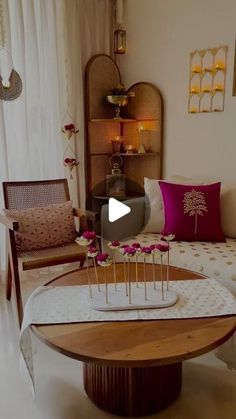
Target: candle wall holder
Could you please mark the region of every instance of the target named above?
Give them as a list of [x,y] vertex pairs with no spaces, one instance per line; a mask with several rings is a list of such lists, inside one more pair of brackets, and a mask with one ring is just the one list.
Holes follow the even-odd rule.
[[223,45],[218,47],[199,50],[196,50],[190,53],[189,84],[188,111],[190,113],[224,112],[225,88],[226,68],[227,46]]

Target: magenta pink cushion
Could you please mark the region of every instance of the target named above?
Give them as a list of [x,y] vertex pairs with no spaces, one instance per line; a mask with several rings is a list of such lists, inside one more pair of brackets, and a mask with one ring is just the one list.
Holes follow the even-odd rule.
[[206,185],[187,185],[175,184],[159,181],[164,207],[165,222],[162,234],[173,233],[176,240],[195,241],[206,241],[221,242],[225,241],[221,228],[220,211],[220,191],[221,183],[217,183]]

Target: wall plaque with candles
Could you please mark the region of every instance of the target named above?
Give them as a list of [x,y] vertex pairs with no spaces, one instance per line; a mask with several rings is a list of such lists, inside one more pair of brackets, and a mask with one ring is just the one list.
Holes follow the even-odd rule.
[[227,46],[224,45],[206,49],[196,50],[190,53],[189,85],[188,113],[194,113],[222,112],[224,110],[225,90],[226,68]]

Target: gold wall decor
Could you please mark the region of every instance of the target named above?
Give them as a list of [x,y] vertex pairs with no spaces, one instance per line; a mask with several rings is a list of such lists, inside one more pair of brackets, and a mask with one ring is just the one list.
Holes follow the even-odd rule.
[[225,88],[226,68],[227,46],[223,45],[218,47],[199,50],[196,50],[190,53],[189,84],[188,113],[194,113],[221,112],[224,110]]

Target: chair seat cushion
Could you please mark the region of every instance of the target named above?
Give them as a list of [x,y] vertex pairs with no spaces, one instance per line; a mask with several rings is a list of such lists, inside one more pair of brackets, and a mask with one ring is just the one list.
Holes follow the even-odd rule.
[[19,268],[23,270],[27,270],[39,268],[61,264],[65,263],[74,262],[85,259],[85,248],[75,243],[72,243],[67,245],[56,247],[39,250],[20,252],[18,258]]
[[12,217],[19,222],[19,226],[18,231],[15,233],[16,243],[17,252],[36,250],[62,245],[73,242],[77,235],[75,225],[73,213],[72,202],[67,200],[66,202],[43,207],[39,207],[22,210],[4,210],[5,214]]

